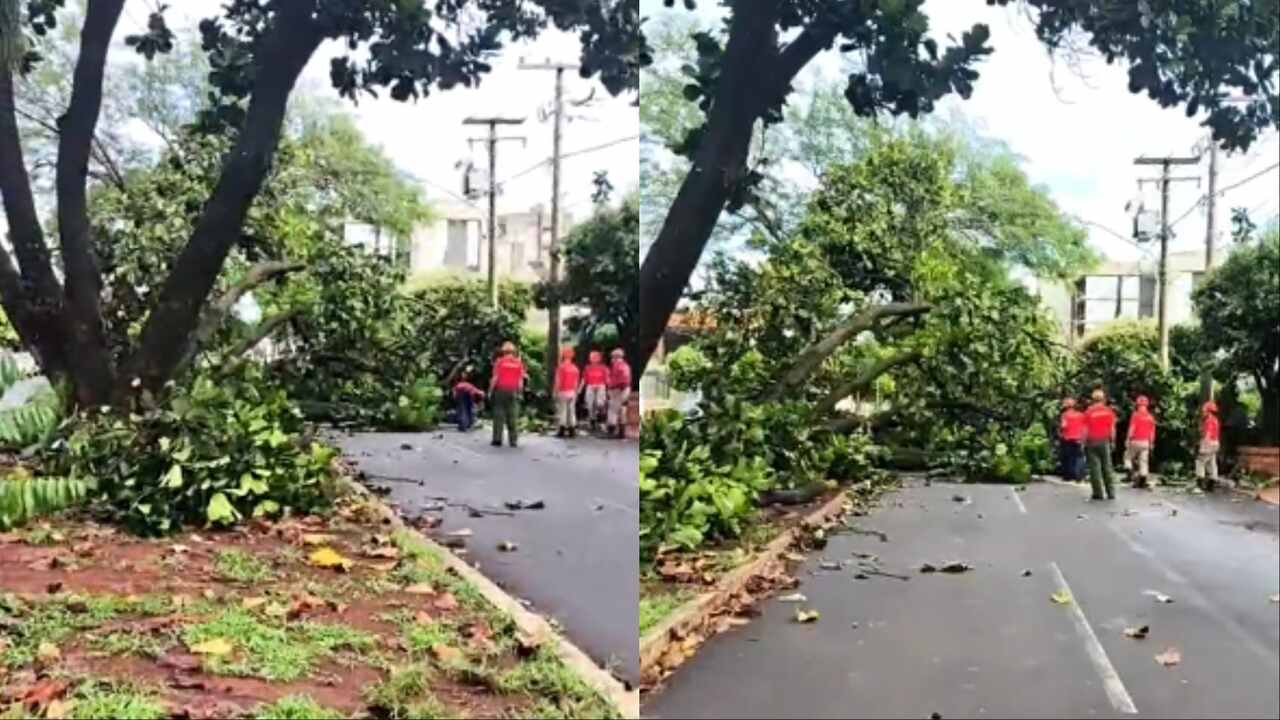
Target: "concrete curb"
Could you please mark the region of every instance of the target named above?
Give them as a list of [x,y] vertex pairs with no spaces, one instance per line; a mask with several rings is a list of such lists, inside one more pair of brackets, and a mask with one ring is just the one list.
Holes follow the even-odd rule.
[[369,500],[382,516],[385,522],[395,529],[411,534],[425,545],[436,550],[446,566],[475,587],[486,600],[511,617],[522,632],[532,637],[552,641],[558,656],[565,665],[615,706],[622,716],[629,720],[639,718],[639,690],[628,691],[622,683],[597,665],[589,656],[559,633],[542,617],[526,609],[514,598],[470,565],[408,524],[390,507],[366,488],[342,473],[342,480],[352,491]]
[[640,667],[642,679],[652,679],[661,675],[660,660],[672,642],[678,642],[704,626],[729,598],[741,590],[751,578],[763,574],[766,569],[779,561],[795,542],[804,527],[820,524],[842,511],[847,498],[847,490],[843,490],[807,516],[797,526],[785,531],[770,542],[751,559],[720,578],[712,588],[680,606],[658,625],[640,639]]

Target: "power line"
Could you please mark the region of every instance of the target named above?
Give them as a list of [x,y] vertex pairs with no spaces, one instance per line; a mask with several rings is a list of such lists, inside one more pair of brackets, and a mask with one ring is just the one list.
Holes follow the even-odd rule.
[[[1236,183],[1217,190],[1212,194],[1216,197],[1219,197],[1229,191],[1237,188],[1280,167],[1280,163],[1274,163],[1268,167]],[[1206,194],[1197,199],[1195,203],[1190,207],[1176,219],[1169,224],[1170,229],[1171,228],[1189,215],[1196,209],[1201,206],[1209,199],[1209,195]]]
[[[568,158],[594,152],[620,144],[639,139],[638,134],[620,138],[598,145],[563,154],[560,156],[562,160]],[[501,181],[501,183],[506,183],[521,177],[550,164],[552,160],[547,158]]]

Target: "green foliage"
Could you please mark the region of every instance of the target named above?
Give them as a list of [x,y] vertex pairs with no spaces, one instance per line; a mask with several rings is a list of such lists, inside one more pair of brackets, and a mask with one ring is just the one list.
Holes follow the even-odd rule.
[[271,704],[261,706],[254,711],[254,720],[342,720],[345,716],[339,712],[320,705],[308,695],[291,695],[282,698]]
[[302,415],[281,390],[266,383],[257,367],[247,366],[237,378],[197,376],[188,388],[177,388],[161,405],[125,415],[106,407],[83,411],[44,458],[46,467],[71,478],[96,480],[98,490],[128,526],[144,534],[174,532],[187,523],[227,526],[243,518],[276,515],[286,511],[307,512],[327,505],[333,491],[330,464],[337,452],[305,439]]
[[151,692],[129,686],[102,681],[85,683],[78,688],[72,699],[74,703],[72,709],[74,717],[86,720],[115,720],[121,718],[128,718],[138,720],[160,720],[168,716],[168,711],[160,699]]
[[[581,305],[590,309],[590,316],[585,322],[591,329],[608,324],[616,328],[634,328],[634,321],[639,317],[639,199],[634,196],[625,199],[618,208],[599,208],[591,218],[573,229],[563,248],[564,278],[558,287],[540,286],[540,304],[544,306],[553,296],[561,305]],[[620,338],[624,348],[633,356],[635,338]],[[574,332],[582,328],[570,327]]]
[[0,309],[0,350],[7,351],[19,350],[22,346],[21,341],[15,329],[2,309]]
[[1134,411],[1137,395],[1148,396],[1157,422],[1157,437],[1152,456],[1153,463],[1174,460],[1188,462],[1198,435],[1199,386],[1195,378],[1183,379],[1172,371],[1165,371],[1159,365],[1157,328],[1149,321],[1114,321],[1097,330],[1082,341],[1076,353],[1074,370],[1066,387],[1068,393],[1085,400],[1093,389],[1100,387],[1107,393],[1109,402],[1120,417],[1117,429],[1117,438],[1126,438],[1128,419]]
[[[38,393],[21,405],[0,411],[0,449],[15,450],[25,450],[48,441],[63,418],[62,404],[56,392],[46,390]],[[18,382],[27,378],[10,354],[0,355],[0,397]]]
[[694,344],[685,344],[666,357],[666,364],[670,382],[673,388],[682,391],[692,390],[709,381],[709,375],[714,369],[704,353]]
[[19,469],[0,479],[0,531],[6,531],[38,517],[45,516],[78,505],[87,499],[92,489],[92,483],[81,479],[58,477],[31,477],[27,471]]
[[406,393],[399,396],[396,401],[396,408],[390,429],[415,431],[427,429],[435,426],[439,419],[442,400],[445,393],[433,377],[415,380]]
[[288,682],[309,676],[321,662],[331,658],[340,651],[368,652],[378,647],[375,636],[345,626],[306,622],[280,624],[269,622],[242,608],[228,608],[207,622],[186,626],[183,630],[183,641],[190,645],[221,638],[233,642],[240,651],[233,657],[211,657],[206,662],[206,668],[216,674],[244,677],[256,677],[275,682]]
[[1193,300],[1200,323],[1202,344],[1206,352],[1221,357],[1220,372],[1233,380],[1242,377],[1253,382],[1261,397],[1261,412],[1256,433],[1257,440],[1273,445],[1280,436],[1280,322],[1280,294],[1275,289],[1280,286],[1280,228],[1273,226],[1268,231],[1236,248],[1222,265],[1214,269],[1194,293]]

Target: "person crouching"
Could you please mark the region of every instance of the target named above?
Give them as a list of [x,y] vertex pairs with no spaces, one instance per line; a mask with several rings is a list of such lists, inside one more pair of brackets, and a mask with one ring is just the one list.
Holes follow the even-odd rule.
[[471,375],[469,371],[464,371],[453,389],[453,393],[457,409],[457,416],[458,428],[460,432],[467,432],[474,426],[477,403],[483,399],[486,394],[471,383]]

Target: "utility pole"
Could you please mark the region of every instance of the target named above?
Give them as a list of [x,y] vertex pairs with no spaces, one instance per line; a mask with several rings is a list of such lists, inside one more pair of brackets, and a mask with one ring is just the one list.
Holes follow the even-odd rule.
[[[563,107],[563,77],[565,70],[577,69],[578,65],[570,63],[554,63],[549,60],[543,63],[529,64],[522,59],[519,66],[523,70],[552,70],[555,74],[553,121],[552,187],[548,273],[548,283],[553,288],[559,283],[560,258],[559,254],[560,210],[561,150]],[[550,377],[550,384],[553,388],[559,358],[561,339],[560,303],[553,297],[548,307],[548,330],[546,366]]]
[[1170,167],[1174,165],[1196,165],[1200,162],[1198,157],[1175,157],[1153,158],[1140,157],[1134,160],[1136,165],[1160,165],[1162,169],[1161,177],[1156,179],[1141,179],[1138,183],[1155,182],[1161,187],[1161,208],[1160,257],[1158,273],[1158,312],[1159,356],[1161,367],[1167,371],[1169,367],[1168,289],[1168,245],[1170,237],[1169,226],[1169,183],[1180,181],[1193,181],[1199,183],[1199,177],[1183,177],[1175,178],[1170,176]]
[[1216,198],[1218,166],[1218,146],[1211,136],[1208,140],[1209,151],[1208,190],[1206,198],[1207,208],[1205,262],[1204,269],[1206,273],[1213,269],[1216,235]]
[[489,232],[488,261],[488,289],[490,296],[491,306],[496,310],[499,306],[499,299],[496,269],[497,260],[496,191],[496,164],[498,143],[504,141],[519,141],[524,145],[527,139],[522,136],[497,136],[497,125],[518,125],[524,123],[524,118],[516,118],[493,116],[491,117],[470,117],[463,120],[463,125],[485,125],[489,128],[487,138],[468,138],[468,145],[478,142],[485,144],[488,152],[489,166],[489,199],[488,220]]

